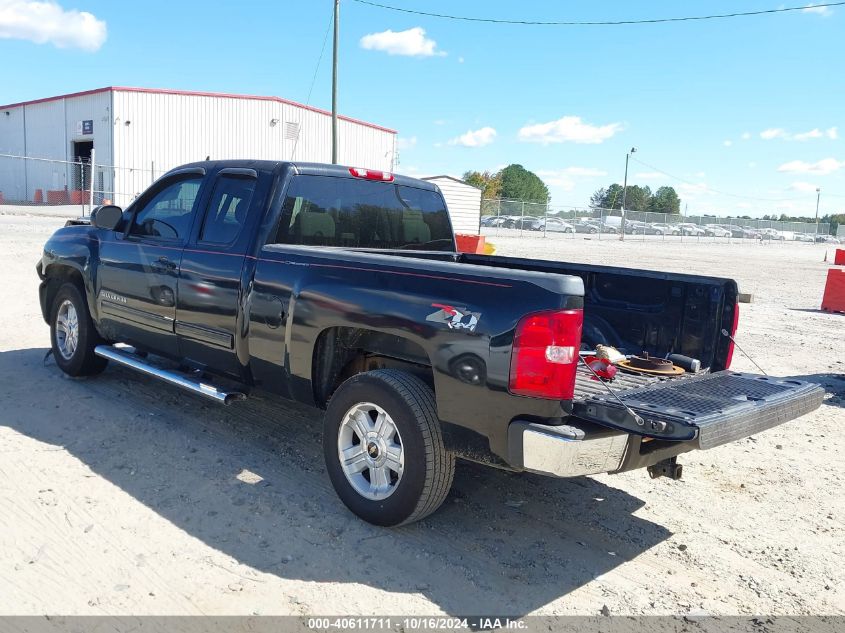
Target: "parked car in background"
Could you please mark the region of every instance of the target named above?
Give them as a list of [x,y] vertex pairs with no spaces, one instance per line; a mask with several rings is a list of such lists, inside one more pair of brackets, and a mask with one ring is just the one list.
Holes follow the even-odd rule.
[[573,225],[563,220],[556,218],[548,218],[537,218],[530,228],[532,230],[538,231],[568,233],[574,233],[575,229]]
[[672,225],[665,223],[652,223],[649,225],[651,231],[646,234],[671,235],[680,235],[680,228],[676,225]]
[[677,225],[682,235],[687,236],[705,236],[706,232],[704,228],[692,223],[681,223]]
[[760,231],[761,239],[766,240],[783,241],[786,239],[783,233],[772,228],[765,228]]
[[488,216],[481,219],[481,226],[486,227],[495,227],[503,225],[507,218],[504,216]]
[[643,222],[635,221],[625,221],[626,233],[635,234],[645,234],[647,225]]
[[705,236],[716,237],[731,237],[732,235],[731,231],[724,227],[717,224],[708,224],[704,226]]
[[736,225],[721,225],[730,232],[732,238],[760,239],[762,236],[760,232],[756,230]]
[[814,235],[812,234],[797,232],[793,234],[793,240],[796,241],[814,243]]
[[579,220],[573,224],[576,233],[598,234],[600,228],[595,224],[587,220]]
[[523,229],[534,230],[530,227],[540,219],[530,215],[525,215],[521,216],[517,216],[511,219],[511,221],[506,223],[504,227],[511,229]]
[[619,229],[617,226],[598,220],[597,219],[594,223],[598,226],[601,233],[615,234],[619,234]]
[[839,244],[842,242],[838,238],[828,235],[817,235],[814,242],[819,243],[835,244]]

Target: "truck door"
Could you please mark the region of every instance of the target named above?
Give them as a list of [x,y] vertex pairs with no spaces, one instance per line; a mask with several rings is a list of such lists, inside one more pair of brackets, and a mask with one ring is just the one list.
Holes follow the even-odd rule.
[[178,355],[174,330],[176,311],[177,283],[183,247],[190,232],[203,178],[196,169],[171,174],[149,190],[133,206],[129,225],[124,234],[116,233],[101,242],[97,299],[104,330],[110,338],[139,346],[173,357]]
[[243,290],[248,284],[247,254],[254,237],[261,210],[261,203],[266,185],[255,170],[242,168],[223,168],[212,180],[212,192],[200,214],[202,220],[197,222],[183,255],[181,264],[175,328],[181,356],[199,365],[227,373],[238,379],[244,379],[249,354],[242,342],[246,332],[240,307]]

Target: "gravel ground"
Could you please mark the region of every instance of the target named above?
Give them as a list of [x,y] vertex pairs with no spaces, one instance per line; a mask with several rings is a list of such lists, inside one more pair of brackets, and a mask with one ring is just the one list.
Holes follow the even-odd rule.
[[[736,444],[683,456],[683,481],[650,480],[644,471],[566,481],[510,474],[461,463],[452,492],[440,512],[419,524],[391,531],[370,526],[353,517],[336,499],[322,465],[318,412],[265,396],[225,409],[114,367],[92,380],[70,380],[44,358],[49,333],[40,316],[34,267],[45,239],[62,221],[50,218],[0,215],[0,262],[6,289],[0,320],[0,614],[459,614],[463,613],[552,614],[845,614],[841,561],[845,560],[843,472],[845,468],[845,316],[818,312],[826,269],[823,246],[807,244],[752,245],[571,239],[491,238],[501,254],[731,276],[756,299],[743,307],[738,342],[769,372],[823,383],[830,394],[820,411]],[[734,368],[754,371],[748,360],[737,353]]]

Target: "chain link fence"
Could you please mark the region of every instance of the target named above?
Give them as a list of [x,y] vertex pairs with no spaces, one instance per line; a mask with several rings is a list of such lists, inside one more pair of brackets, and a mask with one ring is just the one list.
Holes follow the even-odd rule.
[[111,203],[126,207],[161,174],[152,164],[146,168],[134,168],[97,164],[95,155],[75,161],[68,161],[0,154],[0,205],[28,207],[34,210],[45,206],[57,214],[62,212],[87,214],[93,206]]
[[592,239],[660,240],[746,243],[761,242],[781,243],[792,242],[816,242],[836,239],[829,236],[830,226],[824,223],[782,222],[778,221],[708,216],[686,216],[646,212],[627,211],[623,220],[621,211],[598,208],[564,207],[506,199],[484,199],[481,208],[481,233],[487,236],[517,236],[532,238],[574,239],[588,237]]

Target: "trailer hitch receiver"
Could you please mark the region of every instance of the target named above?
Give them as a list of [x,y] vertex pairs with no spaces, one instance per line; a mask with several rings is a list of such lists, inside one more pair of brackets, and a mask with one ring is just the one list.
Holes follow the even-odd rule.
[[647,467],[649,475],[652,479],[656,479],[665,476],[673,480],[678,480],[682,478],[683,466],[677,463],[677,457],[672,457]]

